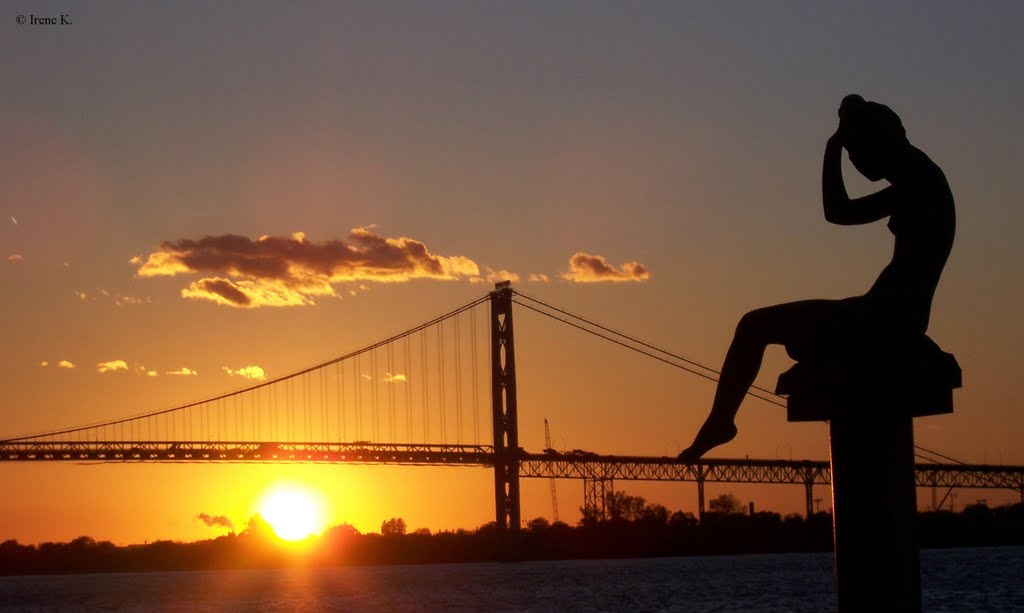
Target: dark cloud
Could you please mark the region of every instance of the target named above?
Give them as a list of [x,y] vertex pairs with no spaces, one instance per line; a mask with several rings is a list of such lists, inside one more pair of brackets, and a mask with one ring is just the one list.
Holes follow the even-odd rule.
[[245,307],[252,305],[252,299],[236,285],[229,280],[220,278],[205,278],[190,285],[188,297],[195,297],[206,296],[215,301],[223,300],[234,306]]
[[205,513],[201,513],[195,517],[202,521],[207,526],[213,528],[225,528],[233,532],[235,528],[233,522],[225,516],[221,515],[213,516]]
[[234,235],[212,236],[197,240],[186,239],[166,242],[146,258],[132,258],[140,277],[169,276],[192,273],[222,275],[203,278],[190,284],[181,294],[186,298],[203,299],[234,307],[285,306],[312,304],[314,297],[336,295],[332,284],[350,282],[402,282],[417,278],[448,280],[479,277],[479,268],[471,259],[460,256],[432,255],[423,243],[407,237],[385,238],[366,228],[354,228],[346,239],[311,242],[299,231],[289,238],[264,236],[257,239]]

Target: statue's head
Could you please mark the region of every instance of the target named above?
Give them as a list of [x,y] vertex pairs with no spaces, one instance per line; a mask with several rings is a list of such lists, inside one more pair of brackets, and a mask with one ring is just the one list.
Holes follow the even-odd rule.
[[847,150],[852,164],[869,180],[877,181],[890,175],[899,156],[909,144],[901,121],[898,115],[888,107],[879,103],[866,101],[860,95],[852,94],[844,97],[839,110],[840,123],[839,134],[843,145]]

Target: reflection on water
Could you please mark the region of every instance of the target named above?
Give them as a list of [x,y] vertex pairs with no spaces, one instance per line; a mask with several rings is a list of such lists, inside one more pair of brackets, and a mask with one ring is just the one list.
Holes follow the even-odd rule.
[[[382,611],[805,611],[830,611],[835,609],[831,554],[759,555],[644,559],[369,567],[44,576],[0,578],[0,609],[6,611]],[[923,551],[922,578],[926,611],[1024,611],[1024,548],[1018,547]]]

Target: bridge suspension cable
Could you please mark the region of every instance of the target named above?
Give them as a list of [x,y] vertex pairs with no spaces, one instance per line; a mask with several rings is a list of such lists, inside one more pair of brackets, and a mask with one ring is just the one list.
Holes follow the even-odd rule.
[[[513,299],[513,302],[527,309],[656,360],[714,382],[719,381],[720,371],[680,355],[588,319],[517,291],[513,290],[515,296],[525,299],[533,304]],[[747,394],[774,405],[786,407],[781,396],[765,388],[753,385]],[[566,317],[561,317],[549,311],[553,311]]]
[[[50,439],[89,441],[145,441],[168,440],[190,441],[301,440],[342,441],[352,435],[362,440],[364,424],[378,443],[382,436],[390,435],[393,443],[402,434],[408,443],[414,439],[414,403],[422,404],[424,442],[430,441],[430,418],[437,420],[441,438],[446,442],[450,431],[461,445],[465,434],[464,413],[471,405],[475,443],[479,443],[479,372],[476,323],[480,306],[490,302],[488,293],[463,305],[385,339],[292,373],[208,398],[171,407],[83,425],[0,439],[0,443],[36,441]],[[446,355],[454,359],[457,371],[466,362],[473,361],[468,373],[454,372],[445,366]],[[422,397],[414,399],[410,372],[416,370]],[[404,398],[405,432],[400,432],[397,402]],[[420,364],[415,364],[412,344],[418,339]],[[469,318],[470,335],[461,334],[463,318]],[[468,407],[463,404],[470,388],[474,397]],[[430,369],[428,356],[434,353],[438,364]],[[394,388],[399,383],[405,386],[404,396]],[[445,335],[445,327],[454,327],[454,335]],[[450,409],[456,417],[450,421],[446,415]],[[389,384],[383,394],[379,384]],[[397,373],[399,362],[405,373]],[[351,383],[345,379],[351,369]],[[432,417],[435,408],[441,416]],[[436,328],[436,336],[427,332]],[[455,403],[449,409],[444,402]]]

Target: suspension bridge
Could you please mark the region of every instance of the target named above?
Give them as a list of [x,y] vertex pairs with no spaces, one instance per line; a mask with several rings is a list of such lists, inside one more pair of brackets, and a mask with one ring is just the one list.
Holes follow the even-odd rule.
[[[690,464],[666,457],[602,455],[582,450],[530,452],[519,446],[513,305],[694,375],[716,381],[716,370],[520,292],[504,281],[489,293],[411,329],[307,369],[199,401],[121,418],[26,435],[0,438],[0,462],[292,462],[486,467],[494,472],[495,523],[502,529],[518,530],[521,525],[519,480],[526,477],[582,480],[585,510],[599,518],[607,516],[605,505],[615,481],[631,480],[696,482],[699,513],[704,513],[704,484],[717,482],[803,485],[808,517],[813,512],[813,487],[831,484],[831,470],[828,461],[743,459],[704,459]],[[970,465],[919,447],[916,477],[918,486],[951,491],[956,487],[1017,490],[1024,503],[1024,466]],[[785,407],[785,400],[764,388],[754,387],[749,394],[769,403]]]

